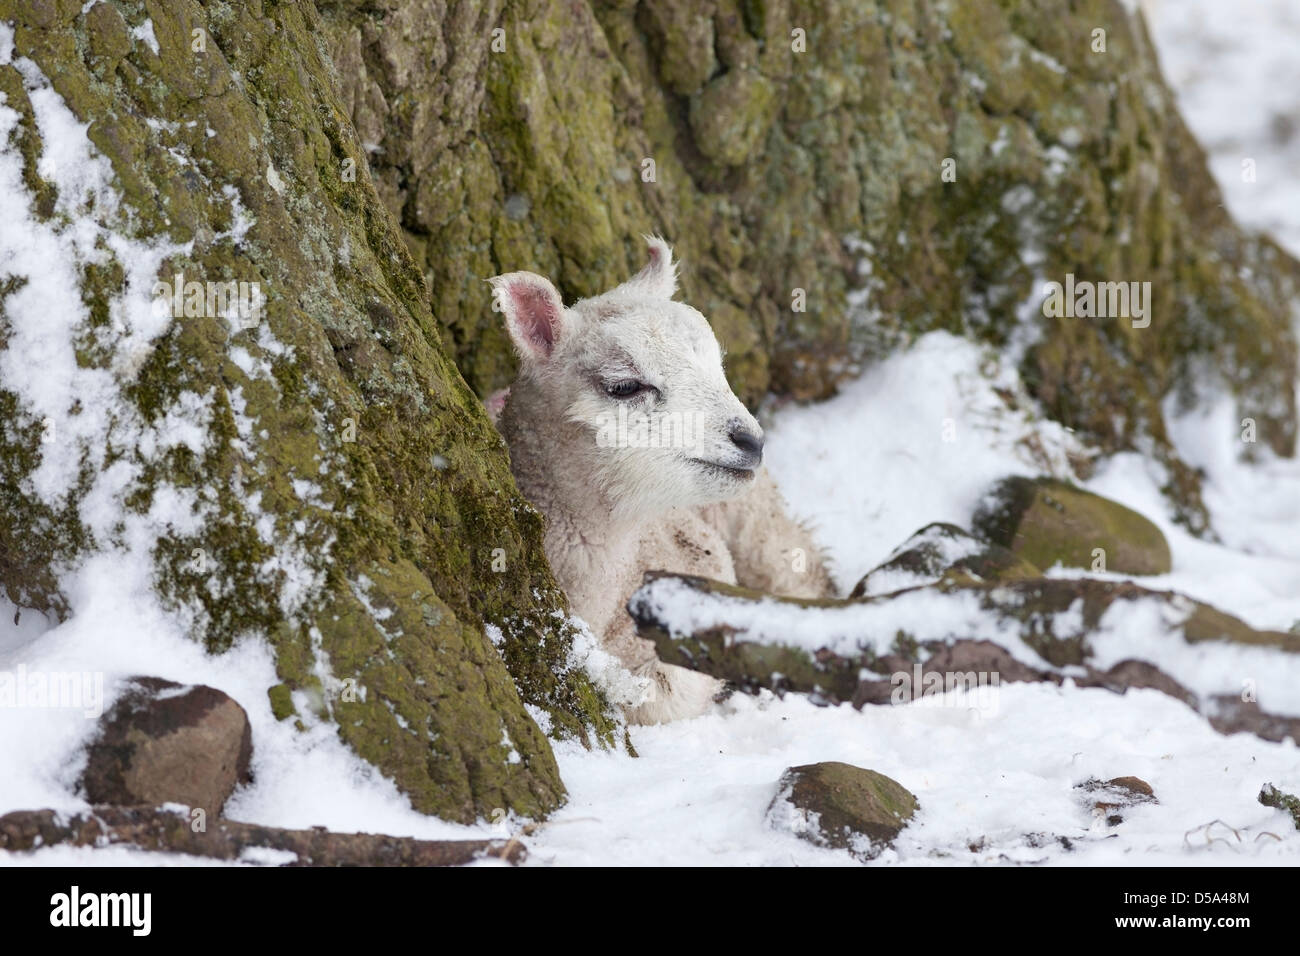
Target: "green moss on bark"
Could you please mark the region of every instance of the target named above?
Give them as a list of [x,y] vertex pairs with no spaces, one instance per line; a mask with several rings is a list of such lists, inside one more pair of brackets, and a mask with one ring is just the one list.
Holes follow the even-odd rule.
[[[398,783],[418,809],[461,821],[488,815],[498,807],[538,817],[562,802],[565,788],[535,713],[554,735],[611,747],[618,728],[602,698],[570,660],[572,633],[563,599],[544,560],[540,519],[513,486],[504,445],[445,350],[423,278],[365,166],[366,149],[337,94],[337,75],[318,39],[322,27],[311,4],[146,2],[70,6],[0,2],[0,19],[14,21],[16,53],[35,62],[111,163],[131,236],[191,244],[166,262],[159,279],[256,282],[267,298],[259,321],[243,326],[214,315],[179,316],[133,371],[120,374],[123,413],[155,425],[186,399],[206,402],[208,431],[201,453],[181,445],[157,456],[126,447],[112,453],[139,466],[125,506],[143,516],[169,487],[194,492],[200,521],[194,534],[160,526],[154,552],[158,596],[192,623],[194,636],[216,654],[242,640],[267,640],[274,649],[280,681],[267,698],[277,716],[333,720],[342,739]],[[52,565],[84,556],[91,544],[76,522],[77,491],[62,514],[36,500],[22,482],[40,461],[39,424],[26,419],[15,395],[0,391],[5,424],[0,440],[0,577],[10,597],[24,606],[67,612]],[[106,322],[109,302],[122,291],[123,270],[112,259],[82,276],[89,330]],[[77,354],[85,366],[109,369],[119,357],[90,335]],[[0,92],[24,116],[21,77],[0,67]],[[32,171],[42,148],[29,121],[14,144]],[[27,177],[36,213],[51,206],[48,185]],[[158,50],[131,31],[149,19]]]

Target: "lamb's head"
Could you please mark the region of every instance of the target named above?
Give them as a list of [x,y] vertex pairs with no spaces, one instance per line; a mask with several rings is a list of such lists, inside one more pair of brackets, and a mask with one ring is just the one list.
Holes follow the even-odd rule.
[[493,278],[495,308],[502,312],[521,361],[520,376],[512,388],[505,413],[516,434],[521,428],[547,435],[547,457],[597,485],[617,512],[643,515],[676,506],[704,504],[732,497],[749,486],[761,461],[763,441],[760,426],[730,389],[724,374],[720,347],[704,315],[673,298],[677,276],[669,246],[661,239],[648,237],[649,261],[637,275],[606,293],[565,306],[547,278],[523,271]]

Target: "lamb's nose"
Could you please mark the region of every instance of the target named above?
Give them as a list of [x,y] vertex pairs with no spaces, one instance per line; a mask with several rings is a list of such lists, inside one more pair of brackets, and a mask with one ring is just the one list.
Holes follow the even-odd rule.
[[738,422],[731,425],[728,432],[728,436],[735,445],[750,459],[755,466],[761,462],[764,440],[761,434],[756,434],[748,429],[742,424]]

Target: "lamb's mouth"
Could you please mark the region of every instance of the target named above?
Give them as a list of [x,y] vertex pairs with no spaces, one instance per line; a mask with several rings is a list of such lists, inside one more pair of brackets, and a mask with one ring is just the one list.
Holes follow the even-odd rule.
[[756,473],[755,469],[725,465],[720,463],[690,457],[689,461],[714,472],[739,481],[749,481],[753,479]]

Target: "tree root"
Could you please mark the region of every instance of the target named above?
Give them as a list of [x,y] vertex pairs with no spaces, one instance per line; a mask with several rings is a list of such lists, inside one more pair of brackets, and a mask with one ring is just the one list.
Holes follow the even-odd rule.
[[100,807],[70,816],[51,810],[17,811],[0,817],[0,850],[28,851],[51,845],[91,846],[122,845],[148,851],[180,853],[222,860],[240,860],[248,850],[286,851],[297,856],[288,866],[456,866],[494,857],[516,865],[526,857],[526,848],[516,840],[476,840],[436,841],[360,833],[335,833],[322,828],[292,830],[218,819],[198,830],[187,815],[146,807]]

